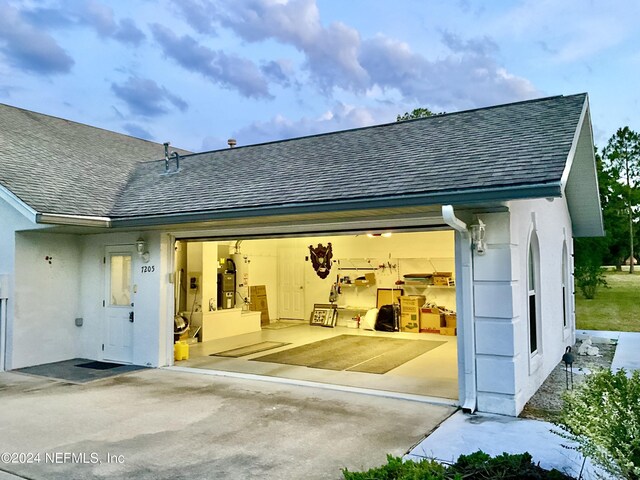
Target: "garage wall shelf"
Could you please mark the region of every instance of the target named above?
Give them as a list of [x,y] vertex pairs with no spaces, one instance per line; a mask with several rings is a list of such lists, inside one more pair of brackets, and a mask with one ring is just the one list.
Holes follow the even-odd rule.
[[360,258],[358,259],[340,259],[336,260],[338,267],[338,271],[374,271],[378,270],[378,266],[379,262],[373,259],[368,259]]

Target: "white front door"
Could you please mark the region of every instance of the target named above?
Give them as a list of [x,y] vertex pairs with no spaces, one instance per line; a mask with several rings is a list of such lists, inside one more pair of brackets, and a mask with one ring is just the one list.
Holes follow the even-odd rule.
[[286,249],[280,251],[278,262],[279,266],[278,273],[278,289],[279,295],[278,302],[279,318],[284,319],[304,319],[304,301],[305,297],[304,282],[304,268],[303,253],[298,249]]
[[105,262],[106,266],[105,273],[105,315],[103,341],[103,359],[125,363],[131,363],[133,359],[133,338],[134,314],[132,270],[133,252],[133,246],[106,247]]

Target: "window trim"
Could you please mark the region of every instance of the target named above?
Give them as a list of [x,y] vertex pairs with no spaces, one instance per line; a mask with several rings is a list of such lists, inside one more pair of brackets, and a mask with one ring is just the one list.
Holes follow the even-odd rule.
[[[538,238],[534,229],[532,229],[529,237],[527,253],[526,272],[527,272],[526,281],[527,300],[526,304],[527,314],[527,346],[529,358],[532,359],[542,354],[541,329],[541,312],[540,307],[541,303],[540,260],[540,251]],[[532,296],[533,298],[533,310],[532,307]],[[532,309],[534,317],[532,320]],[[532,367],[532,371],[536,369]]]

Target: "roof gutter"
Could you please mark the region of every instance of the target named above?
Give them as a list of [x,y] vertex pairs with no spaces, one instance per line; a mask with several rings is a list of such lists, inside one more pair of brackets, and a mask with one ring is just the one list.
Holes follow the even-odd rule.
[[450,205],[442,205],[442,215],[444,222],[456,231],[455,241],[456,295],[458,318],[462,320],[462,327],[458,333],[458,352],[462,352],[458,359],[459,369],[459,387],[463,410],[472,413],[477,409],[476,340],[474,306],[473,269],[473,250],[471,244],[471,238],[466,224],[455,216],[454,208]]
[[124,217],[111,219],[111,227],[119,228],[154,226],[240,218],[307,213],[316,213],[383,208],[435,205],[484,203],[485,202],[500,202],[519,199],[558,197],[563,196],[560,182],[482,189],[468,189],[441,193],[414,194],[320,202],[309,202],[286,205],[242,208],[207,211]]
[[101,228],[110,228],[112,223],[110,218],[106,217],[92,216],[86,216],[61,214],[36,213],[36,223],[43,224],[68,225],[71,226],[96,227]]

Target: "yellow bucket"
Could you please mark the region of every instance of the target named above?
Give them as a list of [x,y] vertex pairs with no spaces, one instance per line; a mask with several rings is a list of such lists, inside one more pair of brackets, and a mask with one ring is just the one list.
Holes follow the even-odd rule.
[[174,358],[176,361],[185,360],[189,359],[189,344],[184,341],[177,341],[174,345]]

